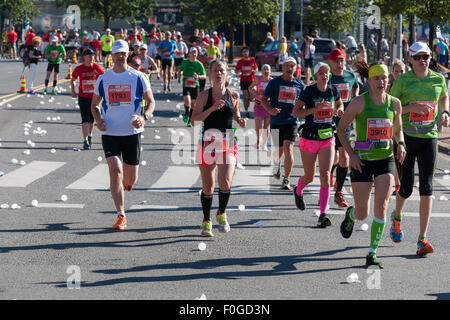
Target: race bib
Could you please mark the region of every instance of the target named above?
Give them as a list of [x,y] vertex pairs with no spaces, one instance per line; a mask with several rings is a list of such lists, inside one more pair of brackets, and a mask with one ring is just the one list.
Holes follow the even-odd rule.
[[293,87],[285,86],[280,86],[279,93],[278,101],[283,103],[294,104],[295,104],[297,95],[297,88]]
[[167,51],[163,53],[163,57],[167,59],[170,59],[171,57],[171,52],[169,51]]
[[111,39],[107,38],[104,40],[106,41],[104,42],[109,44],[111,41]]
[[393,125],[390,119],[367,119],[367,130],[366,139],[369,140],[388,140],[392,139],[393,131]]
[[337,89],[338,90],[342,101],[345,102],[349,102],[350,100],[350,87],[349,83],[343,83],[339,84],[333,84]]
[[208,132],[208,131],[203,134],[203,144],[204,152],[208,153],[225,152],[229,149],[229,145],[228,138],[229,136],[226,132],[225,134],[220,132]]
[[242,75],[246,76],[250,76],[252,73],[252,67],[250,66],[243,66],[242,69]]
[[131,102],[131,85],[129,84],[121,84],[119,85],[109,85],[108,88],[108,92],[109,104],[119,106],[123,104],[130,104]]
[[53,58],[57,58],[59,54],[59,51],[57,50],[52,50],[50,53]]
[[[315,112],[314,115],[314,122],[317,123],[328,123],[332,122],[333,117],[334,105],[334,101],[324,101],[324,105],[320,110]],[[316,107],[320,102],[315,102]]]
[[267,87],[268,83],[269,82],[260,82],[258,85],[257,94],[261,96],[263,95],[266,87]]
[[212,61],[215,59],[215,55],[209,55],[208,53],[208,58],[211,62]]
[[96,80],[83,80],[82,83],[82,91],[85,93],[92,93],[94,92],[94,88],[95,86]]
[[428,107],[429,111],[423,114],[412,112],[410,114],[410,125],[419,126],[429,125],[430,124],[434,122],[435,118],[435,102],[433,101],[421,101],[419,102],[412,102],[410,103],[425,105]]
[[185,80],[185,87],[194,88],[196,87],[196,82],[195,78],[191,77],[186,77]]

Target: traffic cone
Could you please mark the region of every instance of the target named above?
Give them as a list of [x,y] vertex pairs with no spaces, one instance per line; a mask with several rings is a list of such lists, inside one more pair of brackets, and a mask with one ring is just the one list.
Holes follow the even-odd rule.
[[17,92],[21,93],[26,93],[26,84],[25,75],[22,75],[21,80],[21,82],[20,91]]
[[72,61],[73,61],[74,64],[77,64],[77,57],[76,52],[74,52]]
[[66,79],[71,79],[72,77],[72,69],[71,64],[69,64],[68,75],[67,73]]

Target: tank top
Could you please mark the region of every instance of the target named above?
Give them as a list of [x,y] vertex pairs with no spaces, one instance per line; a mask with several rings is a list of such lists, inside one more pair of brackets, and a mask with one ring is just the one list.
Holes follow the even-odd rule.
[[261,104],[261,98],[264,93],[264,91],[266,87],[272,78],[271,76],[269,79],[270,80],[266,82],[262,81],[262,76],[258,77],[258,82],[256,88],[255,102],[259,104]]
[[382,160],[393,156],[392,145],[394,112],[392,96],[387,95],[386,104],[382,106],[375,105],[370,97],[369,92],[366,92],[361,95],[364,97],[364,108],[362,112],[356,116],[355,120],[356,124],[356,132],[355,151],[361,160]]
[[[234,114],[235,114],[234,101],[230,91],[227,88],[225,96],[226,105],[220,109],[213,112],[204,120],[203,133],[210,129],[218,130],[224,133],[228,130],[232,129],[232,122]],[[212,87],[208,91],[208,99],[206,104],[203,110],[209,109],[215,103],[212,92]]]

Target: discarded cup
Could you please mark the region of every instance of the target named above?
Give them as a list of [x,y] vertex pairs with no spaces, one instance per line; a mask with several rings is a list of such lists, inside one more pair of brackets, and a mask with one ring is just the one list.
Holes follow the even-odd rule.
[[346,280],[347,280],[347,283],[351,283],[358,282],[358,275],[355,273],[353,273],[349,275]]
[[368,224],[364,223],[365,224],[362,224],[360,228],[361,228],[362,231],[367,231],[368,229]]
[[238,210],[241,211],[245,211],[245,205],[244,204],[240,204],[238,207]]
[[198,249],[201,251],[204,251],[206,248],[206,244],[204,242],[200,242],[198,245]]
[[38,201],[36,200],[32,200],[31,204],[33,207],[37,207],[38,205]]
[[67,195],[62,195],[61,197],[61,201],[65,202],[65,201],[69,200],[68,199]]

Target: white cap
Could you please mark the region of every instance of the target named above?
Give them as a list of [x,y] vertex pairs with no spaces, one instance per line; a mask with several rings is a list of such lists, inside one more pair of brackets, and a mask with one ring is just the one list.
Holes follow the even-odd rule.
[[136,42],[135,41],[134,46],[139,46],[140,47],[141,46],[141,42]]
[[321,62],[320,62],[318,63],[314,66],[314,74],[315,74],[321,69],[319,68],[325,67],[329,68],[327,69],[330,70],[330,66],[328,64]]
[[215,31],[214,30],[213,35],[217,35],[217,31]]
[[55,36],[54,35],[51,39],[51,42],[58,42],[59,40],[59,38]]
[[139,49],[145,48],[143,49],[147,50],[148,48],[147,44],[143,43],[144,44],[141,44]]
[[107,32],[111,32],[111,30],[112,29],[108,28],[104,31]]
[[112,48],[112,52],[113,54],[117,53],[122,52],[128,53],[129,51],[129,47],[127,42],[123,40],[116,40],[113,44]]
[[414,44],[410,46],[409,51],[410,55],[413,56],[421,52],[424,52],[428,54],[431,54],[431,51],[428,46],[425,42],[415,42]]
[[189,51],[189,52],[196,51],[198,52],[197,48],[194,46],[195,47],[191,47]]
[[283,62],[283,65],[288,62],[292,62],[296,64],[297,66],[297,62],[296,59],[292,57],[290,57],[286,58]]

